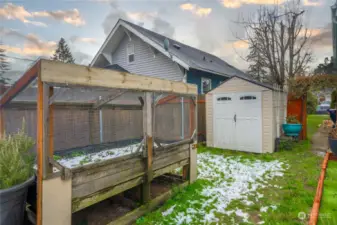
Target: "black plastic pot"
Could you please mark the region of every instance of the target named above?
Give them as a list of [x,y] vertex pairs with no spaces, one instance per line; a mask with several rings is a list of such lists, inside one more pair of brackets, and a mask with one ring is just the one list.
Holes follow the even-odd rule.
[[337,155],[337,139],[332,139],[334,138],[329,137],[329,145],[331,150],[336,157]]
[[34,181],[35,180],[35,176],[33,176],[23,183],[20,184],[7,189],[0,190],[0,224],[9,225],[13,224],[18,225],[23,225],[24,214],[26,203],[27,192],[28,188]]

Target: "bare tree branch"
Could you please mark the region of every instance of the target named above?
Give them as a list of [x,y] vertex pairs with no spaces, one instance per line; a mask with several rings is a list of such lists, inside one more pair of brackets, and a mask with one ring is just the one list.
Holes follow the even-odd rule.
[[293,79],[297,74],[302,74],[307,70],[308,64],[311,60],[311,53],[308,49],[310,42],[311,35],[307,28],[304,27],[303,18],[305,11],[301,9],[300,0],[293,0],[285,4],[283,8],[261,7],[254,17],[249,17],[237,22],[237,24],[243,26],[246,34],[246,40],[249,44],[249,53],[245,60],[250,61],[250,74],[257,73],[254,77],[260,77],[260,72],[268,72],[268,81],[275,82],[283,88],[288,79]]

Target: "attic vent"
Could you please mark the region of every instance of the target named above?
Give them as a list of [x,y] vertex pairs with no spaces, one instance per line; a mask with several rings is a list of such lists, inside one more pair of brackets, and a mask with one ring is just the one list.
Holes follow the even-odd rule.
[[180,49],[181,48],[180,45],[176,44],[173,44],[173,45],[176,49]]

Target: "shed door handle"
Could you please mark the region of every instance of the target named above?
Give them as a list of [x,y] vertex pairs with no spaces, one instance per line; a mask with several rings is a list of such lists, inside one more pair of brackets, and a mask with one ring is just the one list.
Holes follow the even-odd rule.
[[234,121],[236,124],[236,113],[234,116]]

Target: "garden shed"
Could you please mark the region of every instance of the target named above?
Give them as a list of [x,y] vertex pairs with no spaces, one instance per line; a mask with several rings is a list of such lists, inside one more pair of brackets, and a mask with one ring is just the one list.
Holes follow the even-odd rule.
[[226,81],[216,88],[209,92],[206,96],[206,120],[207,146],[228,149],[258,153],[269,153],[274,151],[275,145],[275,139],[280,136],[281,126],[285,120],[286,114],[287,96],[286,92],[281,91],[275,86],[268,85],[245,78],[234,76]]

